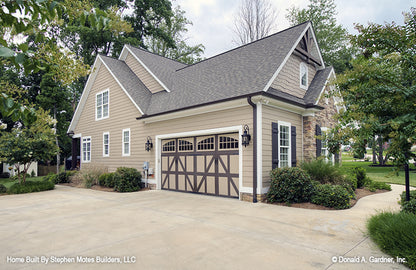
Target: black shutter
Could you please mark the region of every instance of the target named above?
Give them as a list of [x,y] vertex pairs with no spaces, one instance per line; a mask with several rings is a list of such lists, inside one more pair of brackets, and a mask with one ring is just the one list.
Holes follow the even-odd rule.
[[278,131],[279,133],[278,127],[278,123],[276,123],[272,122],[272,169],[274,169],[278,167],[279,160],[278,159],[278,143],[279,137]]
[[297,164],[296,157],[296,126],[291,126],[291,165],[292,167],[296,167],[296,162]]
[[[316,157],[317,157],[321,156],[322,144],[321,140],[322,139],[316,138]],[[321,129],[319,125],[316,125],[316,130],[315,135],[317,136],[321,136],[322,132],[321,133]]]

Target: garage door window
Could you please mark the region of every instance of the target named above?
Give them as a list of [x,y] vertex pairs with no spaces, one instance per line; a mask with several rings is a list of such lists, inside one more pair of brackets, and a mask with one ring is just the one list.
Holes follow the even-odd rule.
[[191,142],[184,140],[178,140],[178,150],[181,151],[193,151],[193,144]]
[[203,140],[198,143],[198,150],[213,150],[214,148],[214,137],[211,137],[207,138]]
[[220,136],[219,139],[219,149],[238,149],[238,140],[230,137]]
[[168,142],[164,144],[163,143],[162,150],[164,152],[174,152],[175,150],[175,141],[173,140]]

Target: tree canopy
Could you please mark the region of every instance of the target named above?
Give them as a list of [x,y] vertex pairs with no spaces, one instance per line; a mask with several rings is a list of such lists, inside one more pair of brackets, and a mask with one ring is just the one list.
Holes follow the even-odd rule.
[[290,8],[286,17],[292,26],[308,21],[312,22],[323,59],[326,64],[334,67],[336,73],[342,73],[350,67],[349,62],[352,58],[354,50],[349,44],[348,33],[346,29],[337,23],[336,16],[337,15],[335,1],[333,0],[309,0],[309,4],[307,8],[302,9],[295,7]]

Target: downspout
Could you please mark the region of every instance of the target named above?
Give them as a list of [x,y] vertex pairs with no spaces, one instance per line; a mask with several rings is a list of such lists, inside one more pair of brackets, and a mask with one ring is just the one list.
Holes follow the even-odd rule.
[[257,203],[257,108],[256,104],[252,102],[251,97],[250,95],[247,99],[248,103],[253,107],[253,203]]

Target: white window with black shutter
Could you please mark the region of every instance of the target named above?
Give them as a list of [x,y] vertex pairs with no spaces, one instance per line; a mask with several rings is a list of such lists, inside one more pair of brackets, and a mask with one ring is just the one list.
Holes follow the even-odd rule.
[[272,169],[277,167],[281,168],[286,167],[292,167],[296,166],[296,127],[287,122],[278,121],[277,123],[272,122]]

